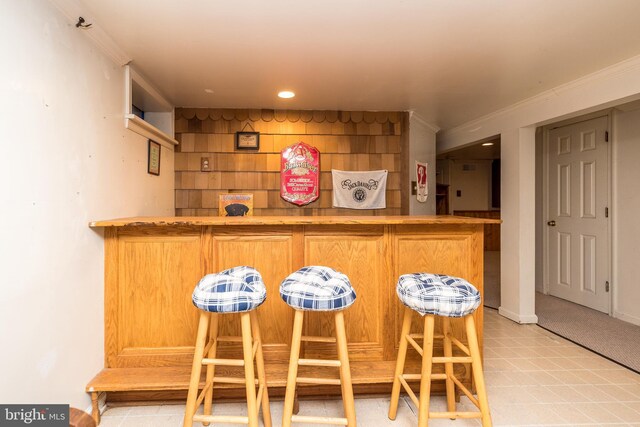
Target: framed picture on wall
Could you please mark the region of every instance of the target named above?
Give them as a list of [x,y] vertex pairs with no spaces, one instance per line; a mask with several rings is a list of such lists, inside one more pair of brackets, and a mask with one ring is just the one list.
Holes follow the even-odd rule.
[[148,173],[159,177],[160,173],[161,145],[154,141],[148,139]]
[[259,138],[260,136],[259,132],[236,132],[235,145],[236,150],[259,150]]

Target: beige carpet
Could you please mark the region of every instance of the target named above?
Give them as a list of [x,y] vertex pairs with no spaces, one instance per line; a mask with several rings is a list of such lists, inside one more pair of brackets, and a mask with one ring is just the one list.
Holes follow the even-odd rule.
[[640,374],[640,327],[611,317],[604,313],[552,296],[536,293],[536,313],[538,317],[538,325],[554,333],[626,367]]

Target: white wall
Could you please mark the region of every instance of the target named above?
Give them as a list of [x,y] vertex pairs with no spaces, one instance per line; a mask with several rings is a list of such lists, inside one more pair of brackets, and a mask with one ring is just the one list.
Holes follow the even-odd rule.
[[519,323],[536,323],[535,306],[535,263],[531,262],[535,257],[535,128],[529,127],[501,133],[501,206],[501,217],[503,221],[501,228],[501,303],[499,309],[500,314]]
[[[491,174],[491,160],[450,160],[449,169],[449,196],[451,212],[458,210],[490,210]],[[461,191],[461,196],[457,197],[457,191]],[[465,165],[472,170],[465,170]]]
[[[502,139],[502,153],[506,150],[515,154],[523,149],[531,154],[531,159],[520,155],[513,155],[509,161],[503,156],[501,164],[503,188],[505,182],[520,180],[533,183],[528,194],[513,192],[510,196],[503,191],[501,197],[503,223],[501,237],[502,252],[525,245],[528,239],[535,239],[535,215],[527,216],[523,204],[535,214],[535,164],[531,164],[535,155],[535,136],[515,135],[523,130],[582,115],[635,100],[640,99],[640,55],[562,85],[477,119],[439,133],[437,148],[439,154],[500,134],[513,136],[512,140],[519,143],[518,147],[505,147],[506,141]],[[522,248],[519,258],[510,260],[520,263],[517,269],[507,265],[504,256],[501,261],[502,304],[505,304],[505,295],[509,295],[508,310],[520,310],[511,313],[507,316],[522,322],[534,321],[535,317],[529,313],[530,306],[526,299],[534,296],[535,280],[528,280],[522,271],[535,275],[536,265],[541,259],[536,260],[535,243],[529,248]],[[505,209],[505,206],[513,203],[520,204],[520,209]],[[512,202],[508,197],[517,197]],[[523,286],[532,288],[524,291]],[[532,144],[528,148],[522,144]],[[510,301],[515,297],[520,301]]]
[[535,138],[535,222],[536,231],[535,244],[535,258],[537,261],[535,264],[535,290],[542,293],[544,290],[544,270],[543,265],[544,249],[543,245],[544,243],[543,234],[546,230],[544,207],[543,170],[543,163],[544,141],[542,128],[537,128]]
[[415,161],[428,162],[427,174],[428,186],[428,197],[426,202],[419,202],[414,194],[410,196],[410,215],[435,215],[436,174],[436,154],[435,130],[412,112],[410,115],[409,136],[410,154],[410,181],[416,181],[416,175]]
[[103,366],[103,243],[100,233],[87,227],[89,220],[138,215],[173,215],[173,152],[163,146],[160,177],[147,175],[147,144],[145,139],[124,128],[124,72],[95,48],[81,31],[70,25],[50,3],[42,0],[2,1],[0,17],[0,50],[3,55],[3,65],[0,69],[0,121],[2,129],[2,219],[0,269],[2,276],[0,299],[0,384],[0,403],[67,403],[85,410],[89,405],[84,386]]
[[612,163],[613,187],[613,206],[612,210],[613,228],[613,306],[614,316],[633,323],[640,325],[640,265],[638,261],[638,250],[640,239],[640,222],[637,217],[640,210],[640,169],[637,164],[640,157],[640,109],[626,112],[614,111],[613,120],[613,159]]

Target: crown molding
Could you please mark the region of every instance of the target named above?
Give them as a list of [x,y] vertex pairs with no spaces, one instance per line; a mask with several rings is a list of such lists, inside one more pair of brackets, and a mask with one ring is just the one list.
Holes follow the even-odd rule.
[[112,59],[118,66],[123,66],[131,61],[131,57],[119,47],[107,33],[96,23],[87,7],[80,0],[49,0],[67,19],[74,27],[77,23],[78,17],[82,16],[87,22],[92,24],[90,28],[77,30],[87,35],[97,46],[104,53]]
[[[572,95],[579,91],[588,90],[591,86],[626,76],[640,76],[640,55],[638,55],[599,70],[579,78],[555,87],[528,98],[465,123],[441,132],[442,139],[448,139],[454,135],[469,134],[483,130],[486,124],[492,121],[497,121],[511,115],[515,115],[520,111],[534,111],[536,107],[568,95]],[[525,126],[545,124],[545,120],[535,120],[530,123],[521,123],[517,126]],[[603,99],[601,103],[616,101],[613,99]],[[555,119],[552,117],[548,117],[546,121]],[[564,114],[569,114],[574,111],[568,111]],[[477,135],[483,138],[484,135]]]
[[410,120],[414,120],[423,125],[432,131],[432,132],[436,133],[441,130],[440,129],[439,127],[426,121],[425,119],[420,116],[413,110],[409,110],[409,112]]

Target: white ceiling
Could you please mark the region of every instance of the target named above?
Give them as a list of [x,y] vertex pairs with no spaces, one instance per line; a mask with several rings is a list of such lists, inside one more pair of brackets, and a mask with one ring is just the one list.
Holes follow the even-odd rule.
[[[444,153],[437,154],[437,159],[466,160],[492,160],[501,158],[501,142],[500,137],[485,141],[484,141]],[[481,145],[487,143],[493,143],[489,146]]]
[[[134,64],[177,106],[194,107],[372,110],[413,110],[426,121],[441,128],[453,127],[640,53],[640,0],[321,0],[219,1],[213,0],[81,0],[92,13],[91,19],[108,33],[133,60]],[[276,92],[284,89],[294,90],[298,95],[292,100],[278,100]]]

